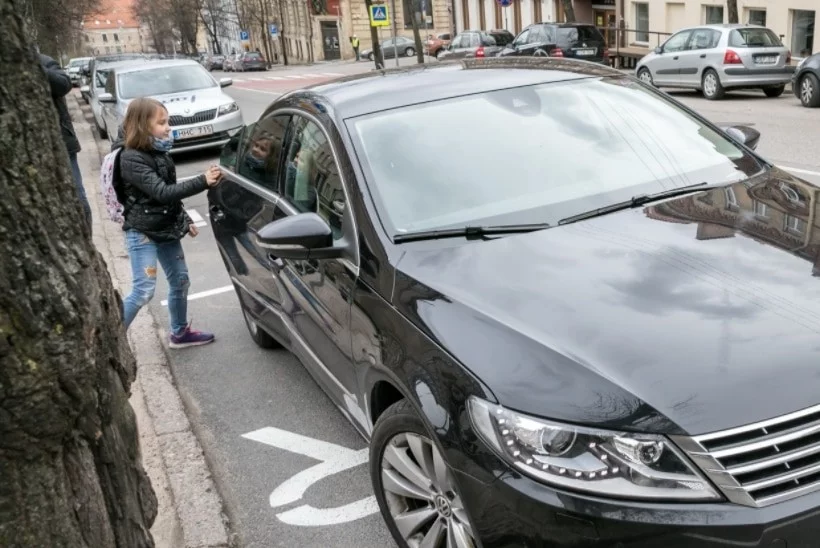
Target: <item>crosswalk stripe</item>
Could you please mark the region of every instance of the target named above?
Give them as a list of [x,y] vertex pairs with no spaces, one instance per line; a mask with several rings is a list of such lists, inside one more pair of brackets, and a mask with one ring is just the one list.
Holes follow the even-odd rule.
[[247,80],[252,81],[264,81],[264,79],[262,78],[250,78]]
[[284,77],[272,76],[268,76],[267,79],[270,80],[282,80],[286,79]]
[[306,77],[303,75],[286,75],[285,78],[296,79],[302,79]]
[[337,73],[325,72],[326,73],[321,73],[322,75],[327,76],[343,76],[345,75],[341,73]]

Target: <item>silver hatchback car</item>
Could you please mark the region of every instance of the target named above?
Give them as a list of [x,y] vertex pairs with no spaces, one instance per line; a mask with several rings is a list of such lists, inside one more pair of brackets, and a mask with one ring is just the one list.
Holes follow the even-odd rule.
[[777,97],[782,94],[795,69],[791,64],[791,54],[773,31],[763,26],[732,24],[698,26],[681,30],[674,34],[661,46],[641,59],[636,68],[636,76],[645,82],[660,87],[691,88],[701,90],[707,99],[714,100],[722,98],[726,91],[734,89],[762,89],[768,97]]

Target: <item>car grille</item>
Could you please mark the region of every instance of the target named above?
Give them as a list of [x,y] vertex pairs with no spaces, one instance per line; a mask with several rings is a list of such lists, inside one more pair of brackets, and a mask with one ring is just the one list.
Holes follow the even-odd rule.
[[803,495],[820,489],[820,405],[805,410],[746,426],[690,438],[676,436],[672,438],[689,454],[692,459],[723,492],[730,501],[749,506],[763,507]]
[[189,116],[172,115],[169,119],[170,126],[179,126],[205,122],[212,120],[216,117],[216,109],[209,109],[211,110],[202,111]]

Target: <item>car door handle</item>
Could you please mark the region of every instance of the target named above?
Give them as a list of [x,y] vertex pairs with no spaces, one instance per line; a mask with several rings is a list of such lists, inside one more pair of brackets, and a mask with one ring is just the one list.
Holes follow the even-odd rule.
[[679,58],[678,56],[674,56],[673,59],[674,60],[678,60]]
[[700,58],[706,58],[706,54],[702,54],[701,53]]

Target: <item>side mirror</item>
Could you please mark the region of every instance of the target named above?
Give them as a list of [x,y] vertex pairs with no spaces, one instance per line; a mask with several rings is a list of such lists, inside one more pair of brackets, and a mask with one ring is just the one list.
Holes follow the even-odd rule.
[[663,48],[661,47],[657,47],[653,50],[655,54],[662,54],[663,52]]
[[116,98],[110,93],[101,93],[98,97],[99,102],[104,103],[116,103]]
[[256,238],[259,246],[269,251],[273,255],[280,258],[301,260],[314,259],[328,259],[341,257],[344,251],[344,247],[334,247],[332,230],[325,220],[317,214],[312,212],[299,214],[280,219],[268,224],[258,231]]
[[753,150],[757,148],[761,136],[760,132],[748,126],[737,125],[735,126],[730,126],[721,128],[733,139],[742,143],[749,148]]
[[90,88],[88,85],[84,85],[80,87],[80,90],[81,94],[89,94],[90,90]]
[[221,78],[219,82],[220,87],[224,88],[225,87],[231,86],[233,82],[232,78]]

